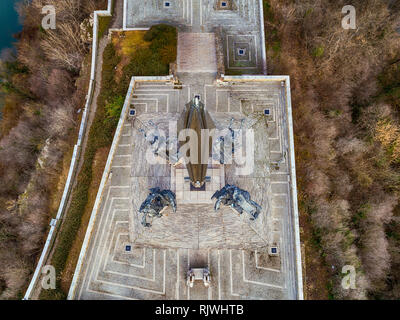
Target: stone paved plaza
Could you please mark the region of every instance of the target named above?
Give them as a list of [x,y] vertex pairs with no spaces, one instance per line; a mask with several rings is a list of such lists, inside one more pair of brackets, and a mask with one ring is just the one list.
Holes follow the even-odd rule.
[[[76,298],[81,299],[178,299],[194,298],[205,299],[293,299],[297,298],[294,253],[294,242],[289,183],[289,167],[284,151],[288,149],[285,134],[285,91],[279,82],[205,84],[202,92],[192,91],[199,85],[189,86],[183,85],[183,89],[174,89],[174,83],[137,82],[131,101],[137,112],[136,120],[126,120],[112,164],[112,174],[108,181],[81,275]],[[253,199],[262,205],[264,209],[257,221],[261,226],[252,226],[247,220],[226,207],[215,213],[212,204],[185,204],[178,201],[178,211],[154,221],[151,230],[141,235],[134,231],[134,220],[141,202],[145,199],[150,187],[171,188],[171,166],[149,165],[143,155],[148,145],[137,129],[151,119],[161,127],[171,119],[176,119],[193,92],[202,94],[211,117],[223,127],[231,117],[245,118],[249,126],[254,125],[256,138],[255,171],[249,176],[235,176],[234,166],[225,166],[225,180],[249,191]],[[212,285],[207,291],[201,283],[190,289],[185,285],[187,268],[197,265],[209,266],[212,277]],[[269,256],[267,250],[270,245],[278,245],[280,253],[278,257]],[[265,108],[270,108],[271,116],[262,121],[257,120]],[[127,245],[133,246],[131,253],[125,250]],[[282,160],[278,170],[273,164]]]
[[[179,27],[177,73],[169,77],[159,78],[133,78],[134,87],[129,91],[121,118],[121,129],[114,138],[115,152],[111,153],[103,178],[105,182],[98,195],[99,207],[93,210],[92,217],[69,296],[72,299],[302,299],[302,292],[298,232],[297,203],[293,196],[295,187],[292,142],[290,99],[287,78],[257,76],[239,77],[220,76],[217,71],[213,27],[225,20],[227,30],[234,30],[235,25],[244,25],[236,19],[243,19],[258,34],[253,42],[237,34],[225,43],[245,48],[244,58],[253,61],[261,53],[254,51],[260,38],[258,1],[242,0],[226,2],[230,9],[220,9],[221,2],[208,0],[170,0],[170,13],[165,14],[164,1],[159,0],[145,1],[126,0],[125,6],[128,28],[145,27],[153,23],[175,21]],[[219,129],[227,129],[232,119],[236,130],[242,124],[243,128],[254,131],[254,168],[248,173],[238,172],[241,166],[234,163],[222,165],[210,158],[206,174],[209,178],[202,191],[191,190],[186,165],[151,164],[145,155],[150,146],[141,131],[149,126],[149,121],[168,133],[171,123],[179,125],[186,106],[195,96],[199,96],[204,104],[207,121]],[[246,212],[240,215],[231,208],[223,206],[216,212],[211,195],[227,184],[232,184],[249,192],[252,199],[262,206],[262,210],[257,220],[250,220]],[[140,223],[139,208],[153,187],[172,190],[177,196],[177,212],[168,208],[163,217],[153,219],[151,228],[144,228]],[[201,281],[190,288],[185,281],[190,268],[209,267],[212,283],[207,289]],[[196,56],[199,61],[190,69],[190,56]],[[207,42],[207,56],[198,53]],[[272,247],[277,248],[277,255],[269,254]],[[135,116],[129,116],[129,109],[135,109]],[[227,50],[226,63],[231,59]],[[262,69],[259,61],[255,66]]]

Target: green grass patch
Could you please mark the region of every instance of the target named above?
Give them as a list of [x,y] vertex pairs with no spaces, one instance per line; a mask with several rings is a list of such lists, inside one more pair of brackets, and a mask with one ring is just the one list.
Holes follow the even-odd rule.
[[[100,16],[98,17],[99,21],[99,26],[98,35],[98,39],[101,39],[104,35],[110,26],[112,20],[112,16]],[[113,13],[115,8],[115,0],[112,0],[111,8],[111,12]]]
[[112,98],[114,99],[106,105],[106,112],[109,119],[115,119],[115,120],[119,119],[120,115],[124,102],[124,96],[117,96]]
[[104,35],[105,33],[108,29],[110,25],[112,18],[111,16],[100,16],[98,17],[99,21],[98,38],[101,39]]
[[361,221],[365,219],[366,218],[368,213],[371,209],[371,205],[368,203],[360,206],[359,210],[352,216],[351,220],[354,225],[358,228]]
[[333,281],[331,280],[329,280],[326,285],[326,286],[328,293],[328,299],[331,300],[335,300],[334,289]]
[[143,39],[151,44],[147,47],[139,47],[130,57],[130,62],[124,69],[124,73],[126,76],[123,80],[129,83],[131,75],[142,76],[146,76],[169,75],[169,64],[176,60],[177,50],[177,33],[175,28],[162,24],[160,25],[154,26],[144,35]]
[[278,31],[276,25],[278,24],[275,20],[275,15],[273,9],[268,0],[264,0],[263,5],[265,26],[265,35],[266,41],[267,59],[274,61],[279,59],[281,52],[281,43]]
[[313,12],[314,11],[313,8],[308,8],[305,13],[304,15],[304,19],[305,18],[311,15]]
[[[98,39],[101,39],[109,28],[111,24],[112,18],[112,16],[100,16],[98,17],[99,21],[99,26],[98,35]],[[113,14],[115,7],[115,0],[112,0],[111,7],[111,11]]]
[[280,54],[281,50],[281,45],[280,41],[274,41],[272,44],[272,49],[274,53],[274,56],[278,56]]
[[313,56],[317,58],[322,57],[324,54],[324,47],[322,46],[318,46],[320,47],[315,48],[313,52]]

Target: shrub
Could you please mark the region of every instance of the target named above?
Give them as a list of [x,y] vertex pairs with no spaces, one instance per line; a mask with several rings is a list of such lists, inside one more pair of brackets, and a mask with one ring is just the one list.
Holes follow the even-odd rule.
[[122,96],[116,96],[118,97],[114,97],[111,102],[109,102],[106,106],[106,111],[108,118],[115,122],[118,122],[120,115],[124,102],[124,97]]

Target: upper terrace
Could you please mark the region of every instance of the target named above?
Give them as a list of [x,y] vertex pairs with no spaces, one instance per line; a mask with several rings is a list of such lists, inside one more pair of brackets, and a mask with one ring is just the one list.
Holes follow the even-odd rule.
[[[298,291],[298,260],[296,244],[296,206],[293,200],[293,182],[291,178],[293,172],[287,116],[290,109],[285,78],[264,77],[245,80],[238,78],[227,78],[221,81],[204,85],[201,92],[195,91],[198,85],[183,84],[181,89],[177,89],[172,78],[134,78],[132,84],[132,90],[128,95],[118,131],[114,141],[115,151],[110,157],[111,161],[103,176],[105,184],[98,196],[98,207],[93,213],[97,218],[92,230],[88,231],[88,245],[83,251],[80,276],[73,285],[73,297],[80,299],[110,299],[115,298],[138,299],[296,299],[302,296]],[[227,126],[231,118],[245,119],[245,127],[255,129],[255,168],[250,175],[235,175],[235,165],[222,166],[210,163],[207,173],[211,178],[204,191],[191,191],[189,182],[184,179],[187,175],[186,168],[149,164],[144,155],[149,145],[139,131],[150,119],[161,128],[167,129],[169,121],[178,120],[186,102],[196,92],[202,95],[209,115],[219,127]],[[246,215],[239,215],[229,208],[224,207],[215,213],[210,195],[227,183],[234,184],[249,191],[255,201],[262,205],[263,210],[258,219],[251,222]],[[177,213],[166,212],[162,218],[154,219],[151,228],[143,228],[138,217],[138,208],[152,187],[168,188],[177,194]],[[186,273],[189,267],[209,266],[213,281],[209,289],[199,285],[189,289],[186,284]],[[279,251],[278,256],[270,256],[267,249],[275,245]],[[134,118],[129,117],[127,110],[133,106],[137,112]],[[264,116],[264,109],[269,109],[269,116]]]
[[[239,72],[244,72],[248,74],[258,74],[266,72],[265,41],[263,24],[259,22],[263,20],[262,1],[256,0],[230,0],[226,1],[218,0],[154,0],[148,1],[124,0],[124,19],[123,26],[125,30],[146,29],[153,25],[163,23],[172,25],[177,27],[179,32],[202,33],[215,33],[222,43],[226,69],[232,73]],[[164,5],[169,2],[169,6]],[[221,5],[226,2],[226,6]]]

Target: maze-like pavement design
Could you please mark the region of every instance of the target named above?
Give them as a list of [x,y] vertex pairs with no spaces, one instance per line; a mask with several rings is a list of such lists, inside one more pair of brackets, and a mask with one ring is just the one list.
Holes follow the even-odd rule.
[[[177,73],[179,83],[166,81],[137,81],[129,102],[136,111],[135,118],[126,118],[111,165],[111,172],[102,193],[101,201],[94,223],[87,236],[89,241],[81,256],[82,260],[70,298],[78,299],[297,299],[301,295],[298,291],[294,227],[296,223],[290,189],[291,177],[289,157],[287,108],[288,104],[285,88],[280,81],[216,81],[215,37],[220,38],[223,43],[226,69],[251,73],[259,73],[263,66],[259,0],[231,0],[232,10],[218,10],[218,0],[171,0],[168,8],[164,7],[164,0],[125,0],[125,28],[147,28],[160,22],[177,26],[179,31]],[[210,121],[219,129],[226,129],[232,117],[239,123],[243,118],[245,128],[254,130],[255,147],[254,154],[254,170],[247,173],[239,173],[237,164],[209,165],[208,176],[213,177],[204,192],[195,194],[186,188],[184,165],[173,169],[167,164],[151,165],[147,158],[148,144],[138,129],[147,127],[150,119],[162,130],[169,132],[170,122],[182,122],[182,112],[194,95],[200,95]],[[213,209],[213,202],[206,199],[211,192],[228,183],[249,191],[252,198],[264,208],[257,220],[251,222],[245,214],[239,215],[229,208],[223,207],[216,213]],[[141,228],[138,209],[151,187],[174,190],[177,194],[178,209],[176,213],[167,210],[163,217],[152,221],[153,226],[149,229]],[[200,282],[190,289],[186,284],[186,275],[189,268],[207,266],[211,272],[211,285],[206,289]],[[267,250],[272,246],[278,247],[278,256],[270,256]],[[266,108],[270,111],[268,117],[263,113]]]
[[[289,188],[289,173],[285,153],[287,146],[284,91],[279,82],[263,83],[225,83],[221,85],[209,83],[203,86],[195,85],[184,85],[179,90],[171,83],[137,82],[131,101],[137,112],[136,120],[125,122],[112,165],[112,173],[108,180],[78,281],[74,298],[79,299],[297,299],[296,286],[293,226]],[[171,243],[167,245],[168,240],[147,244],[139,242],[135,244],[135,235],[132,231],[132,219],[137,213],[137,205],[146,198],[148,188],[156,185],[162,188],[169,188],[171,183],[170,166],[151,166],[142,158],[146,148],[145,141],[137,135],[137,129],[151,119],[166,130],[169,119],[177,120],[185,105],[193,95],[200,94],[215,123],[225,127],[231,117],[239,118],[246,117],[246,124],[254,128],[257,148],[255,158],[255,171],[249,176],[238,176],[234,175],[235,165],[225,166],[226,183],[233,183],[248,190],[253,199],[264,206],[262,230],[249,229],[238,237],[245,239],[262,235],[265,245],[236,249],[235,238],[220,244],[211,237],[206,247],[190,248]],[[191,288],[186,285],[186,273],[189,267],[200,267],[209,266],[213,284],[207,289],[200,283]],[[278,245],[280,253],[278,257],[270,257],[267,252],[268,245]],[[267,118],[259,116],[265,108],[270,108],[271,115]],[[133,245],[130,252],[125,251],[126,245]],[[228,217],[230,208],[222,214]],[[213,223],[223,225],[217,218]],[[190,228],[189,222],[183,228]],[[155,230],[154,237],[160,236]],[[231,235],[239,230],[233,229]],[[280,162],[278,169],[275,162]]]

